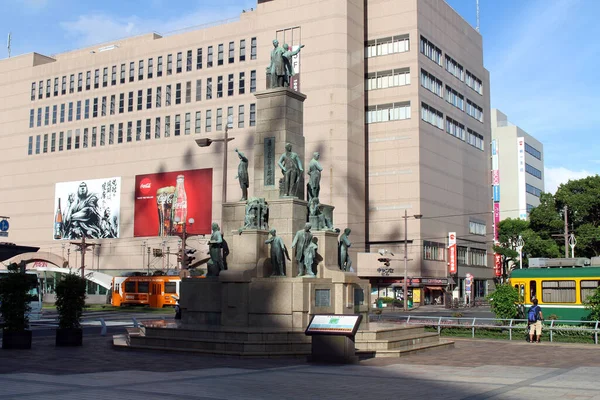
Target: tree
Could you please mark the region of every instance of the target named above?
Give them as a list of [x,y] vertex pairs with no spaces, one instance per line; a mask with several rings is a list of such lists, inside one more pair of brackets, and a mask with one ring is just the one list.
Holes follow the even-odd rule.
[[590,314],[588,319],[592,321],[600,321],[600,286],[592,295],[588,297],[584,300],[584,304],[586,309],[590,310]]
[[491,307],[491,311],[495,314],[496,318],[503,319],[509,319],[516,318],[518,314],[518,310],[517,303],[521,300],[517,289],[508,284],[503,284],[496,286],[496,290],[488,295],[487,298]]

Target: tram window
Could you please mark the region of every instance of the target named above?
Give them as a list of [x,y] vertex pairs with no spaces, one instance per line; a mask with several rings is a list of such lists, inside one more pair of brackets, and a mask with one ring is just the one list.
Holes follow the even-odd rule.
[[176,287],[177,283],[175,282],[165,282],[165,293],[176,293]]
[[531,282],[530,280],[530,301],[537,297],[537,290],[536,281],[532,280]]
[[149,291],[149,282],[138,282],[138,293],[148,293]]
[[570,281],[542,281],[542,301],[545,303],[574,303],[576,300],[576,285],[574,280]]
[[125,282],[125,292],[131,293],[135,293],[136,291],[136,282],[132,281],[128,282]]
[[524,299],[525,289],[524,283],[520,285],[519,295],[520,299]]
[[581,287],[581,291],[580,293],[582,302],[585,302],[589,296],[594,295],[599,285],[599,281],[595,280],[582,280],[580,283]]

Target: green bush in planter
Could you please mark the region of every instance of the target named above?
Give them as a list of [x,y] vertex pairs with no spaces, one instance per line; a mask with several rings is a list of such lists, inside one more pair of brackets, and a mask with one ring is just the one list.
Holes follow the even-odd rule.
[[56,301],[55,303],[57,311],[59,315],[59,328],[66,329],[80,328],[80,322],[85,305],[86,293],[86,280],[78,275],[68,274],[62,280],[57,283],[55,290]]
[[0,281],[0,309],[4,322],[3,330],[15,332],[24,331],[29,328],[29,322],[28,313],[32,310],[29,303],[33,297],[29,294],[30,290],[36,287],[36,277],[25,273],[25,265],[13,263],[7,266],[8,274],[2,274]]

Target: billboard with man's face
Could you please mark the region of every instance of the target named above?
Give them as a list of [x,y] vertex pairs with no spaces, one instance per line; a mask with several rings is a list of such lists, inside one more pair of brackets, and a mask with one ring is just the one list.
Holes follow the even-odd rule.
[[53,237],[57,240],[64,239],[80,239],[84,237],[92,239],[119,238],[120,210],[120,199],[121,177],[112,178],[84,180],[57,183],[55,186],[54,219]]

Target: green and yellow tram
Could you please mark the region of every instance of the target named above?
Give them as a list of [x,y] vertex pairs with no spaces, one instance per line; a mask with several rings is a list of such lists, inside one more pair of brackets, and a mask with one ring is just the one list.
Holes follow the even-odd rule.
[[546,319],[551,315],[555,315],[562,320],[582,320],[588,317],[589,311],[585,309],[584,302],[588,296],[594,294],[599,285],[600,279],[600,267],[574,267],[570,268],[539,268],[517,269],[512,271],[509,281],[511,285],[517,288],[526,307],[531,307],[533,297],[537,298]]

